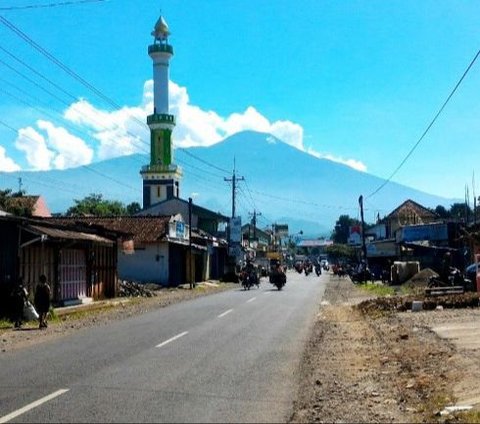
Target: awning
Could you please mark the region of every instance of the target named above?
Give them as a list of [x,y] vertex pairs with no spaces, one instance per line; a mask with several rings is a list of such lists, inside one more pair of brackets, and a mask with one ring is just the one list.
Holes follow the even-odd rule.
[[115,243],[112,240],[95,234],[82,232],[78,231],[61,229],[57,228],[48,227],[37,225],[32,225],[23,227],[25,230],[37,235],[45,235],[53,239],[77,240],[88,241],[112,245]]

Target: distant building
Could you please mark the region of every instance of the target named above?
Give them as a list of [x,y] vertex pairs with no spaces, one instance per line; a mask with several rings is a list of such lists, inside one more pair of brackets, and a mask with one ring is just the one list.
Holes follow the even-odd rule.
[[21,196],[8,197],[6,201],[7,210],[20,209],[26,209],[31,210],[31,217],[50,217],[51,215],[50,211],[43,197],[38,195],[23,195]]

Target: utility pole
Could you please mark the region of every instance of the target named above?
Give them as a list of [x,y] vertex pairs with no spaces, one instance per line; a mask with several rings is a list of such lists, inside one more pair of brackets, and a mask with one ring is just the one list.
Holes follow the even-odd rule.
[[[256,231],[257,223],[256,217],[262,215],[259,211],[257,214],[256,210],[254,210],[253,215],[252,221],[253,227],[253,237],[255,241],[257,237],[256,235]],[[250,215],[252,215],[251,212]]]
[[235,157],[234,159],[234,166],[233,171],[232,178],[228,178],[224,177],[224,181],[232,182],[232,218],[235,218],[235,214],[236,212],[235,208],[236,188],[236,182],[239,181],[244,181],[244,177],[238,177],[236,176],[235,163]]
[[188,269],[189,273],[189,277],[190,289],[193,289],[195,286],[193,271],[192,245],[192,198],[189,198],[188,208],[189,230],[189,265]]
[[363,258],[365,261],[365,265],[368,266],[367,257],[366,245],[365,240],[365,229],[364,218],[363,201],[363,197],[364,196],[360,195],[359,200],[360,209],[361,217],[362,238],[362,248]]

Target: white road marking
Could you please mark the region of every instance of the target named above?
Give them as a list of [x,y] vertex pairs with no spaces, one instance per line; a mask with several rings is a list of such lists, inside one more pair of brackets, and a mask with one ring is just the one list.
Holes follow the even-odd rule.
[[40,405],[53,399],[56,397],[61,395],[70,390],[68,389],[61,389],[52,393],[17,410],[11,413],[0,418],[0,423],[5,423],[23,414],[36,407],[40,406]]
[[188,334],[188,331],[185,331],[181,333],[161,343],[155,346],[158,347],[156,348],[162,347],[167,344]]
[[252,298],[246,301],[246,303],[248,303],[253,301],[257,298],[255,297]]
[[233,311],[233,309],[230,309],[226,311],[219,315],[218,314],[218,318],[224,317],[226,315]]

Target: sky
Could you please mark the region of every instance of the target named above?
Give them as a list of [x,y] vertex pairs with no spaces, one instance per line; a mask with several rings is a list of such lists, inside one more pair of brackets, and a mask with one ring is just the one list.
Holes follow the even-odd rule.
[[[470,196],[480,194],[477,181],[480,177],[480,59],[473,61],[480,47],[480,2],[456,0],[357,0],[345,1],[303,0],[299,2],[280,0],[154,0],[0,0],[0,187],[11,183],[9,171],[62,169],[138,152],[149,152],[149,135],[145,117],[152,112],[152,63],[146,51],[153,38],[150,32],[161,14],[172,32],[169,41],[175,53],[170,63],[170,109],[178,121],[172,136],[176,147],[209,146],[243,129],[267,132],[301,150],[438,196],[463,199],[468,186]],[[460,84],[432,125],[433,120],[460,80]]]

